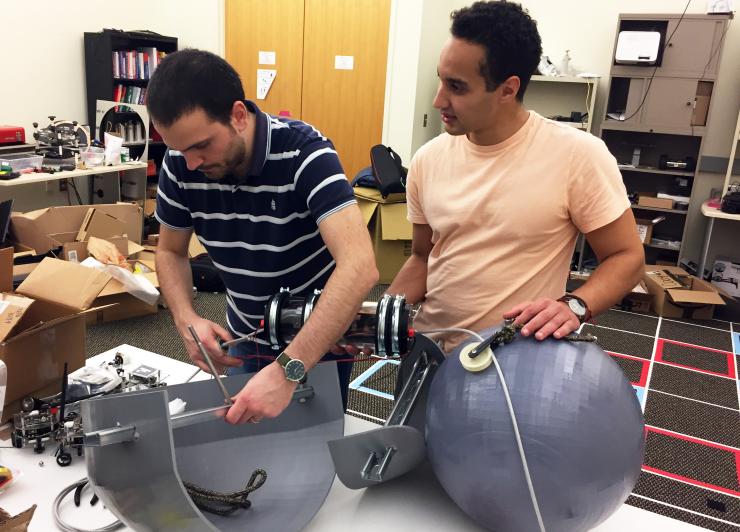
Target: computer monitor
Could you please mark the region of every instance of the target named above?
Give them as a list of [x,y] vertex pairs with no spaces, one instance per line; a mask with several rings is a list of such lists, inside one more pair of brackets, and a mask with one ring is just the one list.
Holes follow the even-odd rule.
[[0,247],[5,243],[7,238],[9,227],[12,210],[13,203],[13,199],[9,199],[0,203]]

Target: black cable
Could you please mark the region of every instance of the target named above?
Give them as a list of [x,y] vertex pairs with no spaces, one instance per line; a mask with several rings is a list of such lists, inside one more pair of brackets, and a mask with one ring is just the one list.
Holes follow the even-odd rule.
[[[636,115],[641,109],[643,107],[651,88],[652,82],[659,66],[656,64],[648,81],[648,85],[644,94],[641,102],[634,112],[632,114],[620,121],[627,121]],[[670,43],[673,36],[681,24],[681,23],[692,0],[688,0],[688,1],[675,27],[664,44],[662,52],[664,53]]]
[[[714,58],[717,54],[722,48],[724,40],[730,25],[732,21],[730,20],[725,26],[725,28],[721,36],[717,46],[712,52],[709,58],[704,66],[703,70],[698,80],[698,82],[702,80],[710,64]],[[694,125],[692,122],[691,127],[691,132],[693,137],[694,131]]]
[[83,205],[83,203],[80,195],[75,182],[74,183],[74,178],[69,179],[68,177],[67,181],[72,187],[74,191],[79,205]]

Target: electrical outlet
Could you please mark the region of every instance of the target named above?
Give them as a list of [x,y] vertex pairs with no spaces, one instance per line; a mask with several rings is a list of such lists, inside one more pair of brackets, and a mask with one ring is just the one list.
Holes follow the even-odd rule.
[[68,190],[68,184],[66,179],[63,179],[59,181],[59,191],[63,192]]

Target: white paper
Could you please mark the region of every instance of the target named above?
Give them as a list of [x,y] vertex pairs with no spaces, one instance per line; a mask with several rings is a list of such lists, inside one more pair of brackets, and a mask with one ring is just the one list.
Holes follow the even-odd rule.
[[147,278],[141,275],[136,275],[129,271],[120,267],[113,265],[104,265],[92,257],[89,257],[80,263],[83,267],[84,266],[108,273],[122,284],[124,289],[133,296],[141,300],[150,305],[156,304],[159,299],[159,292]]
[[257,100],[263,100],[265,99],[274,80],[276,76],[277,71],[273,69],[257,69]]
[[263,65],[276,65],[276,51],[264,51],[260,50],[258,53],[258,64]]
[[2,414],[7,384],[7,368],[4,362],[0,359],[0,417],[2,417]]
[[646,241],[648,226],[646,225],[637,225],[638,235],[642,243],[646,243]]
[[121,164],[121,152],[123,141],[121,137],[106,132],[104,135],[104,146],[105,144],[104,159],[105,165],[117,165]]
[[335,69],[340,70],[354,70],[354,56],[344,56],[336,55],[335,58]]

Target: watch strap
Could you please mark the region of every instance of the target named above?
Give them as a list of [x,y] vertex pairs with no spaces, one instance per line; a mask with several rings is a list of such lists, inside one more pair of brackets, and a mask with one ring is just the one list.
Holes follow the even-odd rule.
[[[304,364],[301,360],[292,358],[286,352],[282,351],[275,359],[277,363],[281,366],[286,373],[286,379],[287,377],[287,366],[291,361],[296,360],[302,364]],[[307,379],[307,371],[305,371],[305,364],[304,367],[304,373],[302,378],[298,381],[292,381],[292,379],[287,379],[293,382],[298,382],[301,384],[305,383]]]
[[580,323],[585,323],[589,321],[592,317],[592,313],[587,303],[580,297],[574,294],[570,293],[566,293],[557,300],[567,304],[569,300],[576,300],[582,305],[585,310],[585,314],[582,316],[578,316]]

